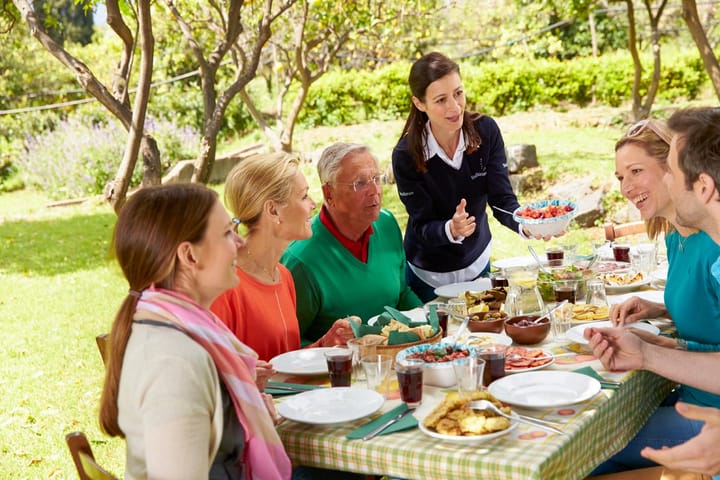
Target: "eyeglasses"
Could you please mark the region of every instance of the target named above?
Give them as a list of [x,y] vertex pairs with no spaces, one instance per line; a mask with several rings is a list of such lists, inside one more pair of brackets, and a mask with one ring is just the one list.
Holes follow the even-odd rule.
[[656,126],[651,119],[646,119],[638,122],[630,126],[625,136],[629,138],[635,137],[641,134],[645,129],[649,129],[659,137],[663,141],[669,145],[671,139]]
[[363,179],[359,179],[353,182],[327,182],[328,184],[332,183],[340,185],[345,185],[352,186],[354,191],[357,192],[363,191],[370,187],[371,185],[378,186],[385,184],[387,180],[386,175],[379,175],[374,175],[374,176],[367,180]]

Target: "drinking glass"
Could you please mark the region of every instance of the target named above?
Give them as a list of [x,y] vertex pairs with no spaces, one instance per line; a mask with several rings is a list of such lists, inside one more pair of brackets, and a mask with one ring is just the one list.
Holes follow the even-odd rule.
[[490,273],[489,276],[491,283],[491,288],[502,287],[508,287],[509,285],[507,278],[505,274],[502,270]]
[[565,337],[565,333],[572,327],[572,321],[573,315],[570,309],[561,308],[551,313],[551,327],[554,340],[559,341]]
[[414,408],[421,404],[422,396],[424,361],[413,359],[404,359],[396,362],[395,368],[397,376],[401,400],[406,403],[409,407]]
[[550,246],[546,248],[546,254],[549,266],[554,267],[563,266],[564,252],[561,246]]
[[352,375],[352,350],[337,348],[325,352],[325,356],[328,368],[331,385],[333,387],[337,387],[350,386]]
[[590,305],[603,306],[609,306],[609,304],[606,293],[604,282],[602,279],[595,279],[591,280],[588,280],[586,285],[587,287],[586,304]]
[[654,245],[650,244],[636,245],[635,249],[631,249],[630,254],[630,261],[632,268],[641,273],[646,277],[655,269],[655,264],[656,254]]
[[376,354],[376,345],[370,345],[364,344],[357,338],[347,340],[347,346],[352,352],[352,363],[353,367],[352,372],[352,377],[357,380],[365,380],[365,373],[361,363],[362,358]]
[[388,378],[392,363],[392,357],[388,355],[375,354],[367,356],[361,359],[362,368],[364,369],[368,389],[377,391],[387,399],[388,385]]
[[577,280],[555,280],[553,283],[554,298],[557,303],[567,300],[570,303],[576,303],[577,298],[578,282]]
[[630,262],[630,246],[625,244],[617,244],[613,246],[613,253],[615,261],[624,262]]
[[450,306],[448,304],[440,302],[429,302],[423,306],[425,316],[428,321],[432,306],[435,306],[439,325],[442,330],[442,336],[443,338],[447,336],[448,320],[451,310]]
[[485,362],[483,374],[483,385],[487,386],[494,381],[505,376],[505,362],[507,346],[499,344],[494,344],[479,348],[477,353],[478,357],[484,360]]
[[467,357],[457,358],[452,361],[453,369],[456,377],[456,381],[458,392],[461,397],[468,397],[474,392],[483,387],[485,360],[477,356],[472,355]]
[[573,265],[576,259],[577,255],[578,243],[573,243],[568,242],[561,245],[564,255],[563,260],[563,265]]

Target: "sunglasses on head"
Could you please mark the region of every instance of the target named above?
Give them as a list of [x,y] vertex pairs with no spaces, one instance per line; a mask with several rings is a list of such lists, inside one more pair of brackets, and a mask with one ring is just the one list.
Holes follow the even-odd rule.
[[670,143],[670,138],[664,133],[649,119],[645,119],[638,122],[630,126],[625,136],[629,138],[635,137],[641,134],[644,130],[649,129],[654,133],[663,141],[669,145]]

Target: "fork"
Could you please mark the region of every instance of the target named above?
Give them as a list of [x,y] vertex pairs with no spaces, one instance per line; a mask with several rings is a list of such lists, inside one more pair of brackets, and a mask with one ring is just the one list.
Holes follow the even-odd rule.
[[486,400],[477,400],[469,403],[469,407],[474,410],[490,410],[501,416],[502,416],[510,420],[513,420],[525,423],[541,428],[560,434],[566,434],[563,431],[550,425],[551,422],[517,414],[513,415],[509,415],[503,412],[491,402]]

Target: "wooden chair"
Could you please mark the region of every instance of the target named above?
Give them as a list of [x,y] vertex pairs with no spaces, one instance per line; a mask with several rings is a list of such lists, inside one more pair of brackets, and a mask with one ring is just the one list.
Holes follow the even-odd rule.
[[96,336],[96,343],[103,362],[107,366],[107,356],[108,350],[109,334],[105,333]]
[[606,223],[604,227],[606,239],[609,241],[613,241],[618,238],[631,235],[641,234],[646,232],[645,221],[638,221],[618,225],[614,225],[610,223]]
[[73,432],[66,435],[66,441],[73,459],[80,480],[118,480],[114,476],[97,464],[88,441],[84,433],[80,432]]

